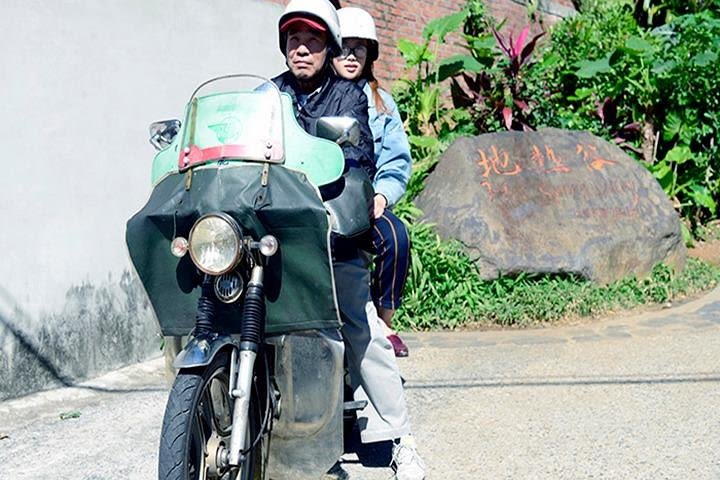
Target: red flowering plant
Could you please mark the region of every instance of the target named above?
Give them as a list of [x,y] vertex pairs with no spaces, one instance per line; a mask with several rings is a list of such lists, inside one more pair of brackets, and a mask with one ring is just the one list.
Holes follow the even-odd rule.
[[473,120],[479,132],[500,130],[504,127],[509,130],[532,130],[528,117],[531,110],[531,103],[525,94],[524,72],[530,62],[538,41],[546,32],[541,32],[530,38],[530,28],[528,24],[515,39],[511,33],[504,37],[496,27],[491,28],[492,36],[486,33],[474,38],[466,38],[471,57],[477,62],[464,61],[465,66],[472,66],[453,74],[451,88],[452,98],[456,107],[469,108],[473,113]]

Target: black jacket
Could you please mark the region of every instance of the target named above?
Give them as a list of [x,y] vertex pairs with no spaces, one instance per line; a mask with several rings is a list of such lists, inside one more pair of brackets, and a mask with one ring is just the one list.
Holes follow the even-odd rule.
[[325,116],[348,116],[359,120],[361,133],[358,147],[347,143],[342,146],[345,159],[345,170],[351,167],[360,167],[364,169],[370,178],[374,178],[376,168],[374,160],[373,139],[368,120],[368,100],[361,88],[351,81],[340,78],[328,67],[325,81],[318,91],[310,95],[304,107],[299,107],[297,98],[298,92],[298,86],[293,75],[288,71],[272,79],[281,91],[289,94],[292,98],[297,120],[307,133],[316,136],[316,125],[319,118]]

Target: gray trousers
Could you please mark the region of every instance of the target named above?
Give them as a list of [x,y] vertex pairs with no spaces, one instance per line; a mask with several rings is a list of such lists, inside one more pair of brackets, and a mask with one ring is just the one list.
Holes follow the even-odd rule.
[[369,400],[367,407],[358,413],[358,421],[361,431],[361,442],[368,443],[395,439],[410,433],[410,423],[398,366],[392,346],[385,335],[381,320],[371,299],[369,284],[370,274],[363,259],[334,263],[334,272],[338,303],[344,325],[341,330],[345,345],[350,377],[356,400]]

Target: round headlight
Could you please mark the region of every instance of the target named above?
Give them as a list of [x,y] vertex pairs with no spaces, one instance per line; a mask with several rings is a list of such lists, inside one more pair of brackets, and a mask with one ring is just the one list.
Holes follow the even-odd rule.
[[229,271],[237,265],[242,255],[240,228],[233,218],[224,213],[204,215],[194,225],[189,236],[189,249],[192,260],[201,271],[213,275],[219,275]]

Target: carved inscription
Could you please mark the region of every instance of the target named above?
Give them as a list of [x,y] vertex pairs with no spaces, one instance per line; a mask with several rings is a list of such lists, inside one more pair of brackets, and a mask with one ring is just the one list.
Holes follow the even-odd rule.
[[[572,171],[572,162],[568,163],[555,153],[554,149],[547,145],[539,145],[532,145],[529,159],[513,159],[506,149],[491,145],[488,149],[482,148],[478,149],[479,157],[477,163],[481,168],[481,176],[490,179],[493,175],[502,176],[514,176],[526,171],[543,174],[568,173]],[[608,166],[617,165],[616,161],[607,158],[599,153],[596,146],[588,144],[576,144],[576,153],[586,167],[592,171],[601,171]]]
[[[582,183],[567,183],[567,180],[542,180],[545,176],[566,175],[578,167],[599,175],[605,170],[617,165],[618,161],[610,159],[606,152],[600,152],[596,145],[577,143],[569,158],[558,154],[553,147],[543,144],[532,144],[528,156],[515,158],[505,149],[496,145],[478,149],[478,157],[477,164],[480,168],[480,187],[484,189],[487,195],[505,214],[515,216],[524,215],[534,210],[529,205],[541,208],[552,206],[561,206],[581,217],[601,218],[638,216],[636,209],[640,199],[637,182],[632,180],[614,181],[607,180],[604,175],[600,175],[590,182]],[[518,176],[532,179],[536,178],[540,181],[526,181],[523,185],[529,188],[511,188],[505,179]],[[608,206],[606,199],[610,196],[617,200],[618,206]],[[575,205],[577,199],[582,199],[583,206]]]
[[487,153],[482,149],[479,150],[480,158],[477,164],[483,168],[482,176],[488,178],[493,173],[497,175],[516,175],[522,172],[522,168],[514,161],[510,159],[510,156],[507,151],[503,149],[499,149],[494,145],[492,145]]
[[530,159],[535,171],[546,174],[553,173],[567,173],[572,170],[560,159],[556,156],[554,150],[550,147],[546,145],[544,146],[544,153],[537,145],[533,145]]
[[590,170],[602,171],[607,166],[614,165],[618,162],[604,158],[598,154],[596,145],[587,145],[577,144],[577,153],[582,156],[587,168]]

